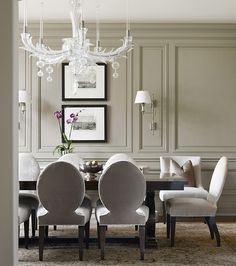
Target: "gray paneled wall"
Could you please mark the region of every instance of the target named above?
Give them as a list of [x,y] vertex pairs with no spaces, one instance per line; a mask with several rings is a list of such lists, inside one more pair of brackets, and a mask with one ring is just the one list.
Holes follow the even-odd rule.
[[[229,173],[223,194],[219,206],[219,215],[236,215],[236,209],[236,77],[236,24],[133,24],[132,29],[135,46],[128,58],[120,61],[120,79],[112,79],[112,69],[108,64],[107,79],[108,96],[106,101],[97,101],[96,104],[107,104],[108,110],[108,120],[107,127],[108,139],[107,143],[97,144],[74,144],[75,150],[85,159],[96,159],[103,162],[114,153],[124,152],[130,154],[137,160],[139,164],[148,166],[147,172],[155,177],[159,171],[159,156],[168,154],[191,155],[200,155],[202,159],[202,174],[204,186],[208,187],[213,168],[220,156],[225,155],[229,157],[230,165]],[[35,59],[29,58],[25,52],[20,49],[20,89],[26,88],[30,96],[27,105],[26,116],[20,116],[21,126],[19,132],[20,150],[26,152],[32,152],[42,165],[57,159],[52,152],[55,146],[61,142],[57,122],[52,115],[54,111],[60,109],[62,104],[92,104],[96,102],[62,102],[62,72],[60,64],[54,68],[53,83],[48,83],[44,77],[41,81],[36,75]],[[45,43],[54,48],[60,48],[62,38],[70,35],[71,31],[69,24],[47,24],[45,28]],[[153,132],[150,130],[151,116],[151,109],[148,105],[143,116],[139,111],[139,106],[134,104],[135,93],[140,89],[144,89],[149,91],[156,101],[154,117],[158,129]],[[124,31],[124,24],[103,24],[102,29],[103,45],[109,47],[119,45],[118,41]],[[88,25],[91,40],[94,41],[95,33],[94,25]],[[31,25],[31,31],[35,37],[38,33],[37,25]]]

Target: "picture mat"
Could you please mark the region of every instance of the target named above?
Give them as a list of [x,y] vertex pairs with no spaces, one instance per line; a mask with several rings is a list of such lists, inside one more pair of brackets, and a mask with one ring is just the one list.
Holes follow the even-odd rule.
[[[79,113],[78,117],[77,123],[81,122],[85,123],[87,118],[88,119],[87,123],[94,122],[96,123],[95,129],[92,125],[91,129],[81,129],[77,130],[73,129],[71,135],[71,140],[74,141],[101,141],[105,140],[105,111],[104,107],[89,107],[85,106],[87,107],[65,107],[64,112],[64,129],[67,136],[69,136],[71,125],[66,123],[66,120],[70,115],[72,113]],[[82,109],[82,112],[78,112]]]
[[68,98],[84,99],[89,98],[87,99],[100,98],[102,99],[105,98],[105,65],[102,65],[90,66],[87,68],[94,68],[96,71],[96,87],[94,88],[77,88],[77,93],[75,94],[72,92],[74,91],[73,84],[73,75],[71,71],[70,70],[68,65],[64,65],[65,76],[64,79],[64,97],[70,99]]

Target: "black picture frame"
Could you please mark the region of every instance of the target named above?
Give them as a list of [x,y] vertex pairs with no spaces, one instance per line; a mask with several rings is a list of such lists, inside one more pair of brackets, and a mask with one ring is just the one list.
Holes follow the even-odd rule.
[[[104,63],[97,63],[97,68],[95,65],[96,75],[96,81],[93,85],[90,81],[86,81],[86,76],[84,81],[81,81],[81,87],[80,89],[78,84],[77,94],[73,94],[73,79],[72,74],[69,70],[69,63],[62,63],[62,100],[65,101],[92,101],[107,100],[107,65]],[[92,88],[87,87],[87,86],[91,86]]]
[[72,128],[72,132],[70,140],[74,143],[103,143],[107,142],[107,105],[62,105],[62,130],[68,138],[71,124],[67,124],[66,120],[69,118],[71,113],[78,113],[78,119]]

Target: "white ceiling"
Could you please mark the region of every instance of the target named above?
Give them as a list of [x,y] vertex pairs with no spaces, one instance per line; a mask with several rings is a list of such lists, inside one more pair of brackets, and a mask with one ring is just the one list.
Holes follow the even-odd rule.
[[[101,21],[110,22],[124,22],[126,18],[126,1],[128,1],[130,18],[131,22],[192,22],[222,22],[227,23],[236,22],[236,0],[83,0],[84,11],[85,15],[85,21],[95,21],[96,15],[96,6],[100,5],[100,13]],[[40,11],[40,3],[44,1],[44,21],[69,21],[69,13],[70,9],[69,0],[27,0],[28,12],[28,19],[34,21],[39,19]],[[23,0],[19,4],[19,15],[21,21],[23,17]]]

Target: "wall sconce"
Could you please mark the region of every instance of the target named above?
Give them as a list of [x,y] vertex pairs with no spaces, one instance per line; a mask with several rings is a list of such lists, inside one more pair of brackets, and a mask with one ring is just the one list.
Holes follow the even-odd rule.
[[152,95],[152,99],[151,99],[148,91],[140,90],[138,90],[136,95],[135,102],[141,104],[141,111],[143,115],[145,111],[145,104],[151,104],[151,110],[152,118],[150,126],[150,129],[152,132],[154,136],[154,130],[158,129],[157,128],[157,125],[155,121],[154,122],[155,113],[154,109],[156,104],[155,105],[156,101],[154,99],[154,95]]
[[142,115],[145,111],[145,104],[151,104],[151,99],[148,91],[139,90],[139,92],[138,90],[136,95],[135,102],[136,103],[142,104],[141,105],[141,109]]
[[19,90],[19,102],[18,100],[19,104],[19,107],[21,112],[24,113],[26,110],[27,94],[26,90]]

